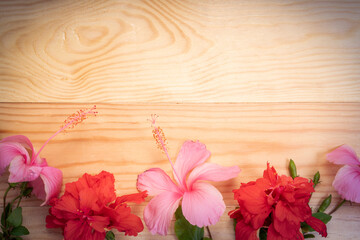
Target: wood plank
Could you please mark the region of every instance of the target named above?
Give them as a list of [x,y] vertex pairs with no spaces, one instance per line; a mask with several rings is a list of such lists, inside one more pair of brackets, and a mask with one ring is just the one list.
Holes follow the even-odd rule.
[[164,0],[142,1],[138,0],[106,1],[52,1],[0,1],[0,102],[110,102],[114,103],[129,102],[360,102],[360,1],[292,1],[266,0],[244,1],[201,0],[197,1]]
[[[352,145],[356,151],[360,153],[360,111],[360,103],[279,103],[245,104],[98,104],[98,117],[88,119],[65,134],[57,136],[42,152],[42,157],[46,157],[49,164],[62,170],[64,174],[64,183],[73,181],[86,172],[94,174],[102,170],[113,172],[116,179],[116,187],[118,195],[136,192],[135,182],[138,174],[152,167],[159,167],[170,173],[171,169],[165,157],[156,147],[152,137],[150,125],[146,120],[152,113],[160,114],[159,123],[168,138],[171,159],[175,158],[182,143],[188,139],[201,140],[213,154],[208,161],[226,166],[237,165],[243,170],[235,180],[213,184],[222,192],[227,206],[227,212],[235,208],[236,203],[233,199],[232,189],[238,188],[241,182],[247,182],[261,176],[267,161],[271,162],[280,174],[287,174],[288,158],[294,159],[298,166],[298,172],[301,176],[310,178],[318,169],[321,173],[322,181],[312,199],[311,206],[315,206],[330,193],[334,195],[334,202],[338,201],[339,197],[330,185],[339,167],[326,162],[325,154],[333,148],[344,143]],[[56,131],[66,117],[84,105],[70,104],[0,103],[0,138],[11,135],[22,134],[29,137],[38,150],[52,133]],[[359,206],[347,206],[334,215],[334,222],[329,225],[329,239],[357,239],[360,211]],[[31,198],[24,201],[26,220],[32,233],[31,239],[61,239],[60,232],[45,229],[44,220],[48,208],[39,208],[40,201]],[[215,239],[234,239],[231,220],[224,214],[219,223],[211,228]],[[175,239],[172,231],[168,237],[151,236],[147,230],[138,239]],[[6,174],[0,178],[0,194],[4,193]],[[133,208],[140,215],[145,204]]]

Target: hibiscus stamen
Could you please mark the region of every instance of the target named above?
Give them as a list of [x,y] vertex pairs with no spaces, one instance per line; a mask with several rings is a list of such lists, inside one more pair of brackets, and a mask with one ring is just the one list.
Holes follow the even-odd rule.
[[167,146],[167,141],[165,137],[165,135],[162,129],[156,125],[156,121],[158,117],[158,115],[154,114],[152,114],[150,119],[151,125],[153,128],[153,136],[156,142],[158,148],[164,152],[168,159],[170,163],[174,173],[180,185],[181,183],[180,178],[176,171],[173,163],[172,162],[168,153]]
[[92,108],[88,109],[81,109],[75,113],[74,113],[67,118],[64,122],[64,126],[63,124],[60,129],[49,138],[43,145],[34,157],[35,152],[34,154],[33,152],[33,159],[36,160],[40,153],[50,140],[52,139],[61,132],[65,131],[68,128],[74,128],[75,126],[83,121],[88,118],[89,115],[94,115],[95,117],[98,112],[94,110],[96,110],[96,106],[95,104]]

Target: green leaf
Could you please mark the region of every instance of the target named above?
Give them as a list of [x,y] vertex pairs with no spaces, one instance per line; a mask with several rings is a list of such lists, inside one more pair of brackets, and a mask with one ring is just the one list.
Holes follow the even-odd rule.
[[22,222],[22,208],[20,207],[16,208],[15,208],[8,217],[7,220],[7,221],[11,226],[16,227],[21,226]]
[[26,227],[22,226],[19,226],[15,228],[11,231],[11,234],[15,236],[19,236],[28,235],[29,233],[28,229]]
[[201,240],[213,240],[211,238],[205,237]]
[[262,228],[264,227],[260,228],[259,233],[259,239],[262,240],[266,240],[267,238],[267,233],[268,229],[266,228]]
[[291,158],[289,164],[289,169],[291,177],[294,179],[296,176],[297,178],[297,171],[296,166],[293,160]]
[[331,220],[332,216],[328,214],[320,212],[316,212],[318,213],[313,213],[312,216],[318,219],[319,219],[326,224]]
[[175,233],[178,238],[178,240],[202,240],[204,237],[204,228],[200,228],[196,226],[190,224],[185,218],[182,213],[182,209],[180,205],[175,213],[175,219],[176,217],[175,226]]
[[108,231],[106,234],[106,240],[115,240],[115,235],[112,231]]
[[303,236],[305,237],[303,238],[314,238],[316,237],[312,234],[307,234]]
[[324,200],[321,204],[318,210],[318,212],[323,212],[328,208],[331,203],[332,197],[331,193],[325,200],[324,198]]
[[320,179],[320,175],[319,171],[314,175],[313,180],[313,186],[315,189],[315,186],[319,183]]

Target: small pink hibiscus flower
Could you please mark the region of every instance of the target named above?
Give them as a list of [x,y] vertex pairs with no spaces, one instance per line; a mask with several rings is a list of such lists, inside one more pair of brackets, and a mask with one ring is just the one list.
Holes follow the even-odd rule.
[[199,142],[187,141],[183,144],[176,161],[174,165],[172,164],[165,145],[165,138],[161,128],[155,125],[156,115],[152,121],[154,129],[153,132],[158,145],[165,153],[172,166],[175,179],[175,183],[161,168],[151,168],[138,176],[137,187],[141,191],[146,191],[151,196],[155,196],[144,209],[144,221],[152,234],[166,235],[172,218],[182,199],[182,209],[184,217],[193,225],[200,227],[216,224],[225,210],[225,204],[221,194],[214,186],[202,181],[225,181],[235,177],[239,174],[240,170],[237,166],[229,167],[224,167],[211,163],[204,163],[210,156],[210,152],[207,150],[205,145]]
[[47,140],[37,153],[36,152],[30,140],[26,136],[20,135],[10,136],[5,138],[0,141],[0,175],[3,174],[8,165],[10,174],[8,181],[9,183],[28,182],[31,187],[33,187],[33,192],[36,197],[43,200],[42,206],[48,203],[50,199],[57,196],[61,190],[62,182],[62,171],[56,168],[48,166],[46,159],[39,156],[40,153],[48,142],[58,134],[67,128],[72,127],[86,119],[88,114],[95,114],[95,106],[89,110],[81,110],[65,119],[65,125],[62,127],[53,135]]
[[341,196],[343,198],[350,201],[360,203],[360,161],[355,152],[350,146],[346,145],[342,145],[327,155],[327,160],[335,164],[342,164],[346,165],[339,169],[337,173],[333,182],[333,186]]

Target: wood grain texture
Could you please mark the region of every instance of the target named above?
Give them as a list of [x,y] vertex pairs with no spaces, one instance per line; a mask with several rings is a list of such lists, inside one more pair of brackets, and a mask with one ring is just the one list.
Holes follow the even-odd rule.
[[360,102],[360,1],[293,1],[265,0],[245,1],[201,0],[193,1],[167,0],[73,1],[32,1],[0,1],[0,102],[7,102],[162,102]]
[[[96,174],[101,170],[106,170],[114,173],[116,180],[116,187],[118,195],[136,192],[135,186],[137,175],[152,167],[159,167],[170,173],[171,169],[164,155],[158,150],[152,137],[150,125],[146,120],[152,113],[160,114],[159,123],[168,138],[171,159],[175,159],[182,143],[187,139],[198,140],[206,144],[212,155],[208,161],[226,166],[238,165],[242,171],[237,179],[214,184],[223,194],[227,209],[220,222],[211,227],[214,239],[233,240],[234,236],[231,220],[225,214],[236,207],[236,203],[233,199],[232,189],[238,188],[241,182],[247,182],[261,176],[267,161],[271,162],[281,174],[287,174],[286,168],[289,158],[294,159],[298,166],[298,172],[301,176],[310,178],[318,169],[321,173],[321,182],[312,198],[311,205],[315,206],[330,193],[334,195],[334,203],[340,199],[331,185],[339,166],[328,163],[325,158],[325,154],[335,147],[344,143],[351,143],[356,151],[360,152],[359,140],[360,136],[360,103],[282,103],[242,104],[98,104],[98,117],[88,119],[82,124],[62,135],[57,136],[42,152],[42,157],[46,157],[49,164],[62,170],[64,174],[64,183],[74,181],[84,173]],[[37,149],[55,132],[67,116],[85,105],[66,104],[1,103],[0,108],[0,139],[9,135],[22,134],[29,137]],[[360,220],[360,207],[347,205],[334,215],[334,221],[328,225],[329,239],[357,239]],[[45,229],[44,220],[48,209],[38,207],[41,202],[32,198],[24,201],[25,213],[25,224],[29,226],[31,234],[30,239],[61,239],[61,232]],[[139,235],[139,239],[175,239],[172,229],[168,237],[153,236],[146,230]],[[7,175],[1,177],[0,192],[4,192]],[[140,216],[145,205],[134,206],[134,211]],[[134,239],[129,236],[121,239]]]

